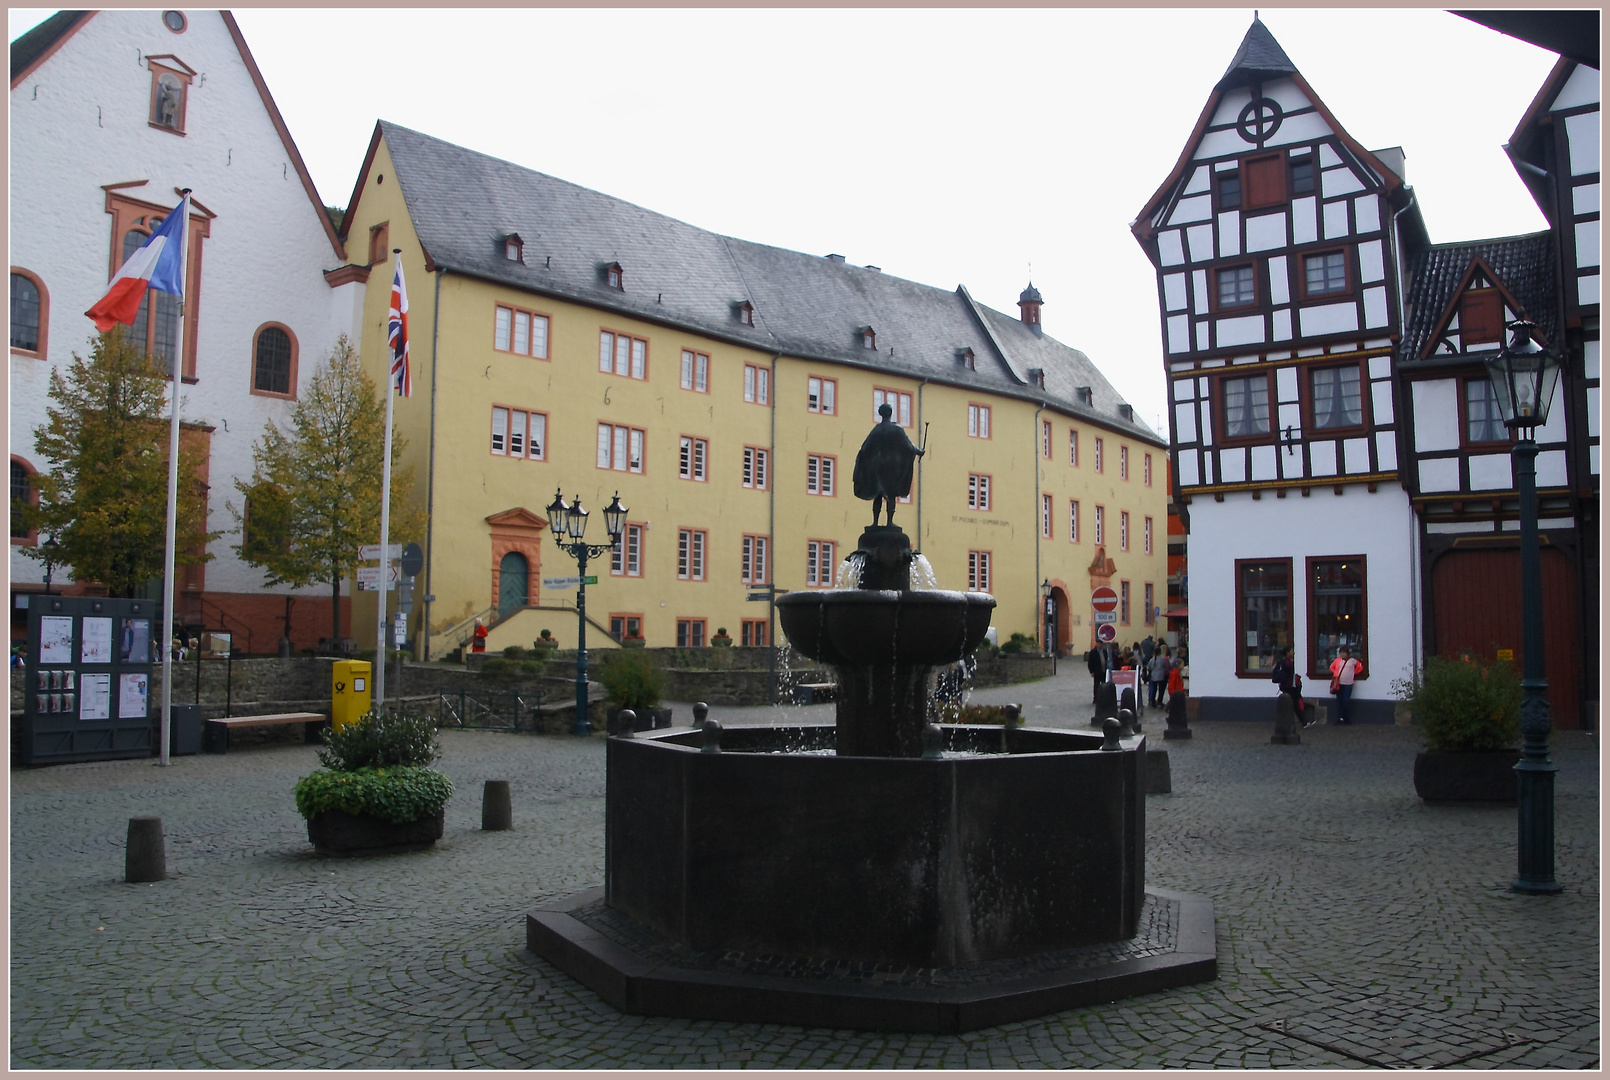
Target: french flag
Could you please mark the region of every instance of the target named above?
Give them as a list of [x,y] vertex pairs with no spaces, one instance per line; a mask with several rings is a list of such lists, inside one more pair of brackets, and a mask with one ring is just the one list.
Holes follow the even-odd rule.
[[183,256],[190,205],[187,194],[144,244],[129,257],[114,277],[106,294],[85,313],[94,320],[99,332],[106,333],[116,322],[133,326],[148,290],[153,289],[183,297]]

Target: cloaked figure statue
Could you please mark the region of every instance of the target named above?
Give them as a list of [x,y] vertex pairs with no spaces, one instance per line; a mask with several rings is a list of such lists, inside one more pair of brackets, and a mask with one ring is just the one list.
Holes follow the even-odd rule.
[[896,499],[910,495],[915,459],[926,452],[912,443],[902,427],[892,420],[893,410],[887,402],[877,409],[882,421],[867,435],[857,456],[853,474],[853,487],[856,498],[872,501],[874,506],[873,526],[877,525],[880,511],[887,502],[887,524],[891,525]]

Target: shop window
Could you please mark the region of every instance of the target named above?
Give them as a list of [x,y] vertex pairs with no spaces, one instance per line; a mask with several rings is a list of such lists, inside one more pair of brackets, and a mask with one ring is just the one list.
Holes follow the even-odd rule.
[[1311,678],[1328,678],[1330,665],[1343,647],[1347,648],[1354,659],[1365,662],[1366,646],[1366,559],[1362,556],[1307,558],[1309,649],[1308,660]]
[[1292,565],[1290,558],[1269,560],[1237,560],[1235,565],[1237,618],[1236,641],[1237,675],[1245,677],[1267,677],[1280,651],[1293,644],[1291,579]]

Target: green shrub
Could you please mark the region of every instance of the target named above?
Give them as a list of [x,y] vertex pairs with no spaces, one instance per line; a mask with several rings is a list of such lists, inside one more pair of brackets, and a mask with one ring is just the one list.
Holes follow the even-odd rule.
[[618,709],[631,709],[635,711],[659,707],[665,680],[664,673],[656,669],[640,654],[623,654],[604,667],[598,678],[607,691],[607,703]]
[[428,714],[404,710],[393,713],[371,711],[358,720],[337,731],[332,727],[325,730],[318,756],[322,765],[338,772],[353,772],[368,768],[399,766],[428,766],[440,756],[436,719]]
[[321,771],[298,779],[294,791],[297,810],[305,818],[333,810],[369,816],[393,823],[403,823],[434,816],[453,795],[453,785],[447,776],[434,769],[410,766],[383,768],[363,768],[353,771]]
[[544,671],[544,666],[540,660],[533,659],[531,660],[525,660],[520,663],[519,669],[521,674],[529,676],[539,675]]
[[505,658],[511,660],[518,660],[524,657],[526,650],[521,646],[517,644],[512,644],[505,647],[502,651]]
[[1518,734],[1518,718],[1523,695],[1519,677],[1511,663],[1465,655],[1457,658],[1430,657],[1418,679],[1397,680],[1391,685],[1395,696],[1408,703],[1428,749],[1461,752],[1511,749]]
[[518,673],[518,662],[512,662],[501,657],[492,657],[483,662],[480,670],[481,676],[498,679],[505,678]]
[[1030,635],[1014,632],[1007,643],[1000,646],[999,652],[1003,654],[1018,654],[1026,652],[1033,652],[1037,650],[1037,641]]

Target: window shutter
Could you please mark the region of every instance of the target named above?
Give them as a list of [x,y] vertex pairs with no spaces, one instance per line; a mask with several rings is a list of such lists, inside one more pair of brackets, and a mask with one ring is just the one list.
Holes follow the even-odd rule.
[[1244,165],[1246,204],[1248,208],[1268,207],[1282,203],[1286,200],[1285,184],[1286,174],[1282,154],[1247,160]]

